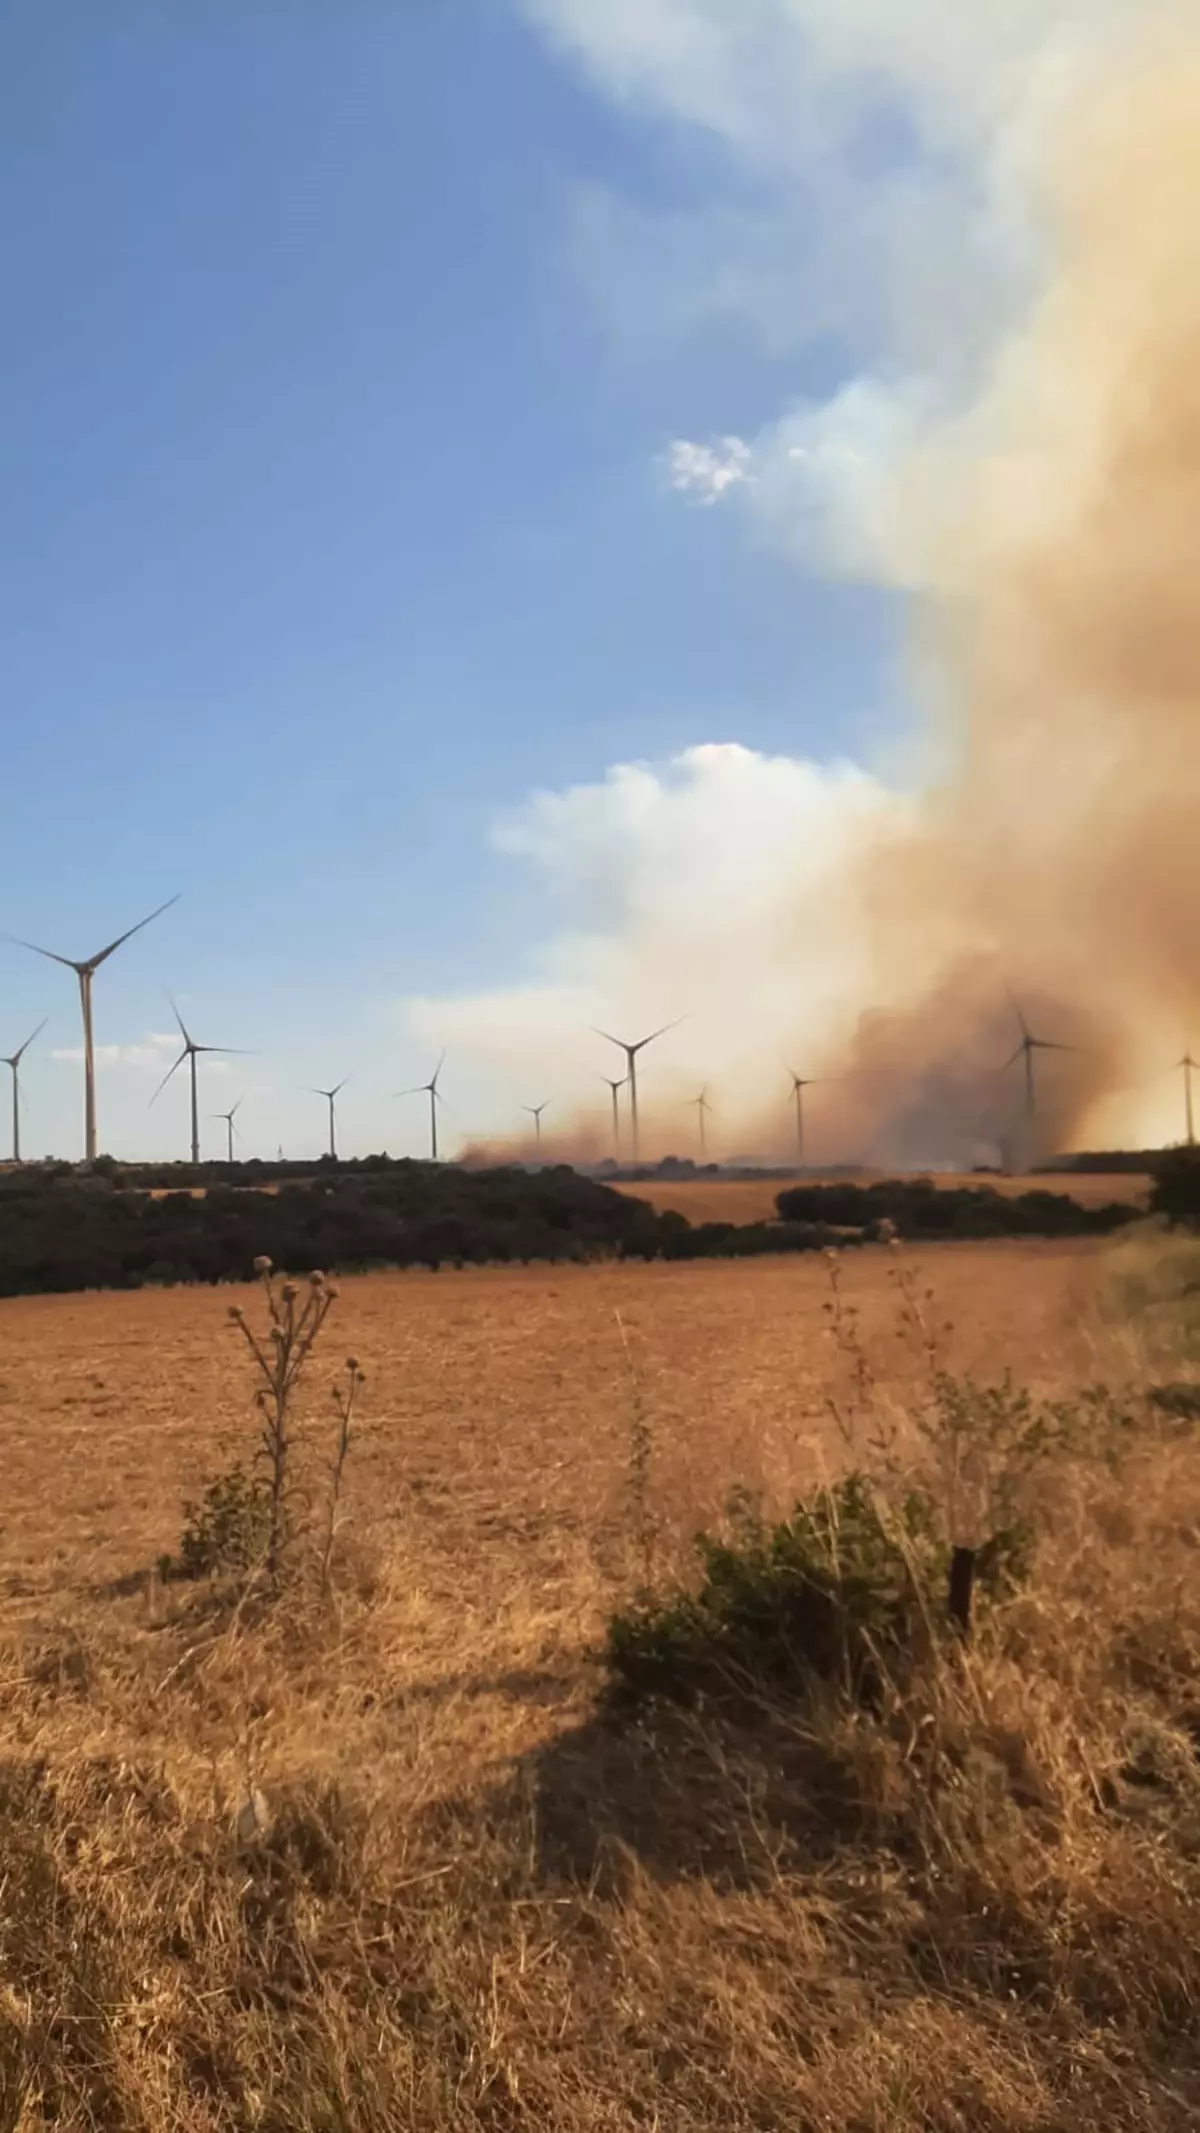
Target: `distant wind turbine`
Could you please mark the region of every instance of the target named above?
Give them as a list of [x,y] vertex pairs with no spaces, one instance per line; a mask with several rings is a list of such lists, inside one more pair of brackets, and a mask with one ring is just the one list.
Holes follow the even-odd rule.
[[46,1018],[13,1055],[4,1056],[0,1062],[9,1066],[12,1073],[12,1158],[14,1165],[21,1162],[20,1142],[20,1111],[19,1070],[23,1056],[46,1025]]
[[88,1161],[94,1161],[97,1153],[94,1044],[92,1005],[92,981],[97,970],[121,946],[179,900],[177,894],[88,959],[78,961],[64,957],[29,941],[10,936],[18,944],[75,971],[79,982],[84,1038],[85,1090],[85,1154]]
[[613,1155],[619,1161],[620,1153],[619,1090],[625,1086],[626,1076],[616,1079],[603,1075],[598,1076],[610,1088],[612,1107]]
[[537,1106],[522,1105],[522,1109],[533,1117],[535,1125],[535,1143],[539,1148],[542,1136],[541,1121],[542,1115],[552,1100],[547,1099]]
[[171,998],[170,1003],[183,1039],[182,1050],[157,1087],[150,1101],[152,1107],[167,1084],[184,1062],[188,1061],[190,1073],[191,1131],[191,1162],[198,1165],[200,1158],[197,1059],[200,1054],[228,1056],[246,1056],[237,1048],[197,1044],[188,1031],[175,1001]]
[[633,1159],[637,1162],[639,1155],[639,1124],[636,1071],[637,1055],[664,1034],[677,1027],[684,1018],[680,1017],[657,1029],[633,1044],[617,1038],[593,1025],[594,1032],[615,1045],[625,1053],[627,1068],[626,1076],[630,1094],[631,1142]]
[[442,1101],[438,1088],[438,1082],[446,1056],[444,1050],[429,1083],[417,1085],[399,1093],[405,1096],[420,1093],[428,1093],[430,1100],[431,1159],[435,1164],[438,1160],[437,1115],[437,1104]]
[[1188,1147],[1195,1145],[1193,1098],[1191,1075],[1200,1065],[1191,1057],[1189,1049],[1177,1065],[1177,1071],[1182,1070],[1184,1078],[1186,1117],[1186,1138]]
[[698,1096],[690,1100],[689,1107],[696,1108],[698,1116],[698,1125],[699,1143],[702,1159],[707,1153],[706,1132],[706,1118],[713,1108],[708,1100],[707,1086],[701,1090]]
[[345,1077],[331,1089],[310,1088],[309,1093],[317,1094],[327,1101],[329,1108],[329,1156],[336,1161],[336,1136],[335,1107],[336,1097],[344,1087],[349,1077]]
[[803,1166],[805,1159],[805,1141],[803,1099],[803,1090],[816,1084],[816,1078],[798,1075],[794,1069],[788,1068],[791,1081],[795,1108],[797,1151],[799,1163]]
[[1036,1107],[1033,1056],[1036,1050],[1077,1051],[1079,1047],[1032,1036],[1020,1007],[1014,998],[1012,1004],[1022,1032],[1021,1041],[1000,1071],[1005,1071],[1022,1057],[1024,1061],[1025,1103],[1027,1120],[1032,1123]]
[[232,1165],[235,1159],[234,1154],[235,1129],[234,1120],[244,1100],[244,1096],[239,1098],[227,1113],[211,1114],[214,1119],[227,1123],[227,1160]]

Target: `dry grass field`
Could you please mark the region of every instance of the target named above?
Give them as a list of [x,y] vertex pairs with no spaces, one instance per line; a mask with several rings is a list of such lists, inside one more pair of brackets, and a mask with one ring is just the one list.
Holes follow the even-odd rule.
[[[345,1282],[300,1407],[305,1472],[317,1499],[333,1430],[328,1385],[350,1351],[367,1372],[331,1602],[302,1582],[272,1605],[149,1574],[180,1538],[181,1504],[252,1439],[251,1379],[224,1290],[17,1299],[0,1305],[0,2129],[298,2133],[795,2129],[797,2133],[1072,2133],[1080,2124],[1180,2133],[1200,2112],[1200,1787],[1190,1723],[1200,1741],[1200,1501],[1193,1443],[1144,1417],[1120,1473],[1077,1460],[1047,1480],[1048,1523],[1035,1588],[885,1721],[838,1709],[765,1711],[757,1736],[736,1737],[701,1716],[620,1727],[597,1715],[597,1640],[637,1580],[627,1484],[635,1423],[647,1429],[656,1576],[682,1566],[688,1536],[742,1479],[780,1508],[845,1464],[848,1446],[830,1414],[913,1417],[929,1399],[930,1362],[994,1379],[1006,1366],[1046,1394],[1192,1367],[1183,1278],[1157,1270],[1165,1246],[999,1245],[843,1256],[841,1336],[831,1321],[831,1267],[818,1259],[375,1276]],[[816,1813],[799,1769],[817,1752],[839,1775],[844,1814]]]
[[[647,1201],[659,1212],[677,1210],[693,1222],[728,1221],[741,1224],[774,1218],[776,1196],[790,1181],[776,1179],[697,1179],[622,1182],[618,1190]],[[1123,1202],[1146,1206],[1152,1182],[1148,1176],[1137,1174],[1084,1174],[1064,1173],[1033,1177],[941,1174],[933,1181],[942,1188],[987,1185],[1011,1196],[1034,1188],[1067,1194],[1088,1208]],[[871,1174],[856,1178],[853,1182],[871,1183]]]

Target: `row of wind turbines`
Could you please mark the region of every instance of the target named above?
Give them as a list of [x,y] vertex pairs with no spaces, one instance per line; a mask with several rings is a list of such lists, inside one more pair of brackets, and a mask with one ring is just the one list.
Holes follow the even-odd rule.
[[[86,1159],[93,1162],[98,1152],[92,981],[98,971],[115,952],[180,900],[176,894],[87,959],[74,960],[33,942],[9,936],[15,943],[74,972],[78,981],[83,1031]],[[680,1017],[631,1042],[596,1027],[592,1032],[625,1054],[625,1073],[620,1078],[600,1075],[611,1094],[614,1155],[621,1154],[620,1092],[627,1087],[631,1154],[635,1163],[641,1155],[637,1071],[640,1054],[687,1018]],[[151,1097],[151,1106],[182,1066],[187,1065],[190,1079],[190,1153],[193,1164],[200,1161],[200,1116],[197,1060],[202,1056],[251,1056],[238,1048],[201,1044],[192,1037],[173,998],[171,1004],[183,1045]],[[1011,1000],[1021,1032],[1020,1042],[1000,1071],[1005,1072],[1019,1060],[1023,1061],[1026,1116],[1031,1125],[1036,1115],[1035,1053],[1039,1051],[1076,1051],[1080,1048],[1032,1034],[1017,1001]],[[12,1161],[20,1162],[20,1067],[25,1055],[46,1026],[45,1018],[13,1054],[0,1056],[12,1075]],[[445,1061],[444,1051],[429,1081],[396,1093],[401,1096],[428,1095],[431,1160],[439,1160],[438,1129],[439,1081]],[[794,1106],[797,1156],[802,1165],[806,1157],[804,1092],[824,1078],[806,1077],[789,1068]],[[1183,1071],[1187,1145],[1195,1145],[1192,1074],[1200,1069],[1188,1050],[1173,1071]],[[329,1154],[336,1159],[336,1101],[349,1076],[330,1087],[309,1090],[328,1104]],[[706,1085],[688,1104],[697,1111],[698,1139],[702,1157],[707,1154],[707,1121],[713,1110]],[[234,1161],[237,1115],[245,1098],[239,1098],[228,1111],[212,1114],[226,1126],[228,1161]],[[535,1145],[541,1147],[543,1116],[553,1099],[521,1107],[534,1121]]]

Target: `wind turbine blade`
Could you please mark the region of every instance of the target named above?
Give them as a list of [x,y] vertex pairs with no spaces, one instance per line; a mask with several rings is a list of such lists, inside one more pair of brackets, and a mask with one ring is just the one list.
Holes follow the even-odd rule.
[[612,1043],[624,1052],[628,1052],[629,1048],[623,1040],[618,1039],[610,1033],[596,1026],[588,1025],[593,1033],[599,1035],[607,1041]]
[[78,972],[80,965],[71,959],[64,957],[37,944],[16,936],[5,936],[10,941],[16,945],[22,945],[29,950]]
[[38,1026],[14,1055],[9,1064],[18,1065],[28,1049],[46,1026],[49,1018],[47,1016]]
[[177,1004],[173,996],[168,993],[168,1000],[186,1045],[191,1049],[192,1041]]
[[135,934],[147,926],[180,899],[178,893],[133,926],[88,960],[88,966],[94,971],[122,945]]
[[1021,1057],[1027,1047],[1024,1040],[997,1071],[1004,1072]]
[[679,1026],[687,1017],[681,1016],[660,1027],[638,1042],[634,1049],[639,1050],[657,1040],[662,1035]]
[[1036,1049],[1053,1049],[1072,1052],[1079,1052],[1081,1048],[1077,1045],[1050,1040],[1045,1040],[1038,1038],[1030,1038],[1029,1043]]
[[179,1067],[183,1065],[188,1056],[188,1051],[186,1047],[168,1070],[152,1096],[148,1108],[152,1107],[160,1094]]
[[244,1048],[218,1047],[202,1044],[193,1044],[189,1047],[200,1054],[215,1054],[221,1056],[253,1056],[251,1052]]

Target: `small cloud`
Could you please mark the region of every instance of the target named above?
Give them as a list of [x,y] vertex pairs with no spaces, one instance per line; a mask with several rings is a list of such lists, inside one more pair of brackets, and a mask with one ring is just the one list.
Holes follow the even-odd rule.
[[[95,1048],[96,1068],[111,1068],[117,1066],[131,1066],[137,1068],[162,1068],[179,1045],[179,1036],[169,1033],[149,1033],[142,1041],[124,1045],[116,1044],[100,1045]],[[55,1048],[51,1054],[53,1060],[70,1063],[82,1063],[85,1055],[82,1046]]]
[[729,488],[754,479],[750,472],[751,450],[742,438],[730,434],[706,445],[683,439],[673,441],[667,454],[668,476],[672,490],[690,495],[697,504],[707,507],[714,505]]

